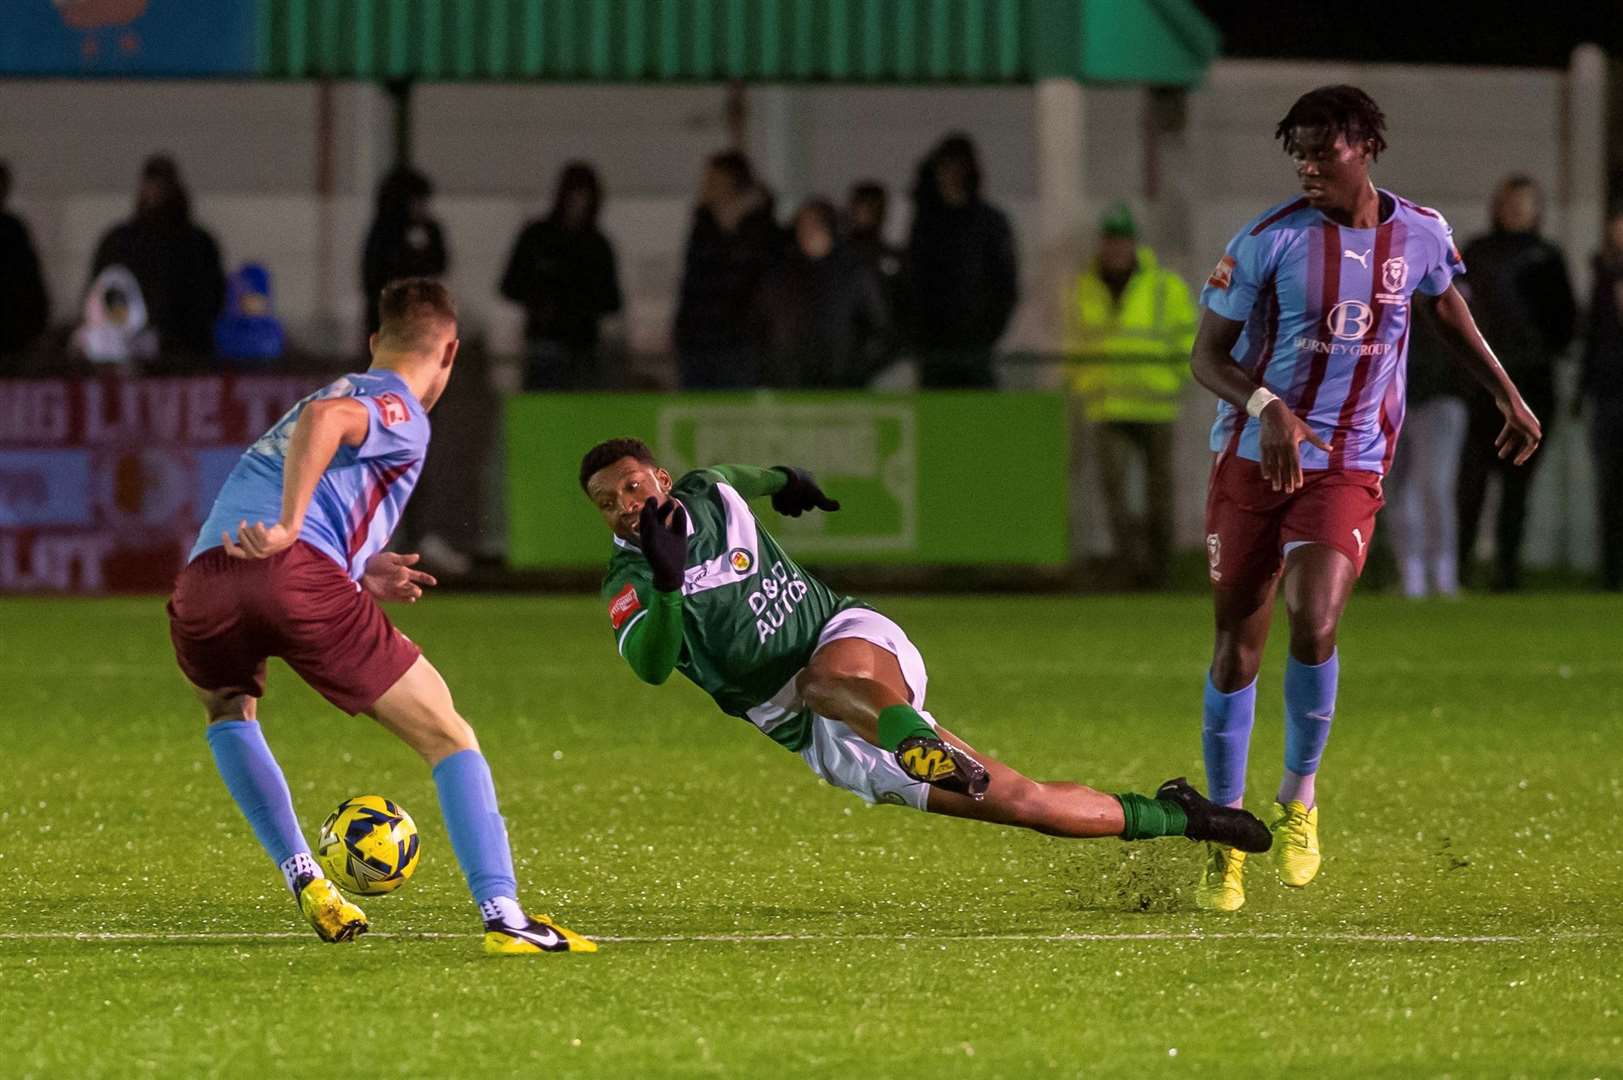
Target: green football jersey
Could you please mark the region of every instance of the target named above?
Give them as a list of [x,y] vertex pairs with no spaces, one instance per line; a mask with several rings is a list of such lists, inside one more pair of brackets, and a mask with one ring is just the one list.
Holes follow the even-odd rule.
[[[840,595],[798,566],[756,518],[748,504],[720,470],[700,468],[681,477],[671,491],[687,512],[689,537],[682,605],[682,645],[675,668],[709,694],[725,713],[754,721],[775,740],[796,751],[806,743],[809,716],[775,717],[769,726],[750,711],[771,701],[810,660],[824,625],[838,612],[859,603]],[[603,589],[618,647],[624,655],[628,638],[654,602],[651,568],[637,546],[617,536]]]

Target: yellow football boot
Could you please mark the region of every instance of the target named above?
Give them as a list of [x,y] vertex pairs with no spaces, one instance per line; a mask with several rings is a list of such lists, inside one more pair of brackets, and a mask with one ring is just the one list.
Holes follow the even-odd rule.
[[1195,893],[1195,901],[1198,907],[1205,910],[1231,912],[1240,909],[1245,903],[1243,880],[1243,869],[1246,857],[1246,852],[1208,841],[1206,867]]
[[578,952],[589,953],[598,951],[598,945],[591,940],[560,926],[547,915],[526,915],[527,922],[522,926],[513,926],[498,920],[487,920],[485,926],[484,949],[490,955],[521,955],[556,952]]
[[368,931],[368,919],[361,909],[342,895],[330,879],[312,878],[302,884],[298,892],[298,900],[301,910],[324,942],[335,943],[349,941]]
[[1317,805],[1310,809],[1301,802],[1293,801],[1287,804],[1274,803],[1268,824],[1275,838],[1275,861],[1280,880],[1287,886],[1302,887],[1311,882],[1320,868],[1321,858],[1318,836],[1318,820]]

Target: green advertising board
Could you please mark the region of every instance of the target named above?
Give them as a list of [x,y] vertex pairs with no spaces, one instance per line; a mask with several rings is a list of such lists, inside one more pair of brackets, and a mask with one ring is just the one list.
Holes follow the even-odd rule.
[[611,550],[605,526],[578,486],[578,462],[588,448],[606,438],[628,435],[645,439],[672,475],[715,463],[792,464],[808,467],[843,508],[838,513],[782,518],[758,507],[773,533],[798,557],[810,562],[930,565],[1058,565],[1067,561],[1067,426],[1065,397],[1057,393],[944,392],[915,394],[522,395],[509,400],[506,415],[509,560],[517,568],[562,570],[604,565]]

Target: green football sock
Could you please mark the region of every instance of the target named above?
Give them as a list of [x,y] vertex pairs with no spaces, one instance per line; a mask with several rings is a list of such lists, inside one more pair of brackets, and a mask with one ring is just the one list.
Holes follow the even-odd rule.
[[1183,836],[1187,827],[1187,815],[1181,806],[1169,800],[1152,798],[1129,792],[1114,795],[1123,808],[1124,826],[1121,836],[1123,840],[1131,841],[1169,836]]
[[879,745],[886,750],[895,751],[901,742],[914,736],[936,738],[934,730],[915,709],[905,704],[897,704],[882,709],[877,717]]

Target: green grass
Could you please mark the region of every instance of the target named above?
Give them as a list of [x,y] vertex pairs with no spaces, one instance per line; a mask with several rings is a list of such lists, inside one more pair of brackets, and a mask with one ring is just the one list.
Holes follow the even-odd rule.
[[[476,918],[446,842],[427,770],[369,722],[340,716],[277,664],[260,714],[309,830],[346,794],[377,790],[412,809],[425,838],[422,866],[406,890],[367,904],[377,934],[342,948],[310,936],[213,771],[198,710],[173,666],[160,601],[0,601],[0,1076],[985,1076],[1623,1076],[1623,605],[1578,595],[1417,605],[1360,595],[1344,624],[1342,702],[1320,786],[1326,865],[1311,889],[1287,892],[1256,862],[1244,911],[1222,917],[1193,911],[1194,845],[1064,841],[863,804],[818,782],[802,764],[683,684],[647,689],[621,666],[595,599],[438,597],[401,617],[445,674],[492,761],[528,898],[575,929],[615,939],[596,955],[491,962],[479,953]],[[1197,717],[1210,614],[1200,598],[946,598],[886,601],[929,661],[931,711],[970,740],[1032,773],[1142,791],[1177,773],[1201,776]],[[1249,798],[1259,810],[1271,794],[1281,750],[1278,635],[1263,680]],[[702,940],[792,934],[796,940]]]

